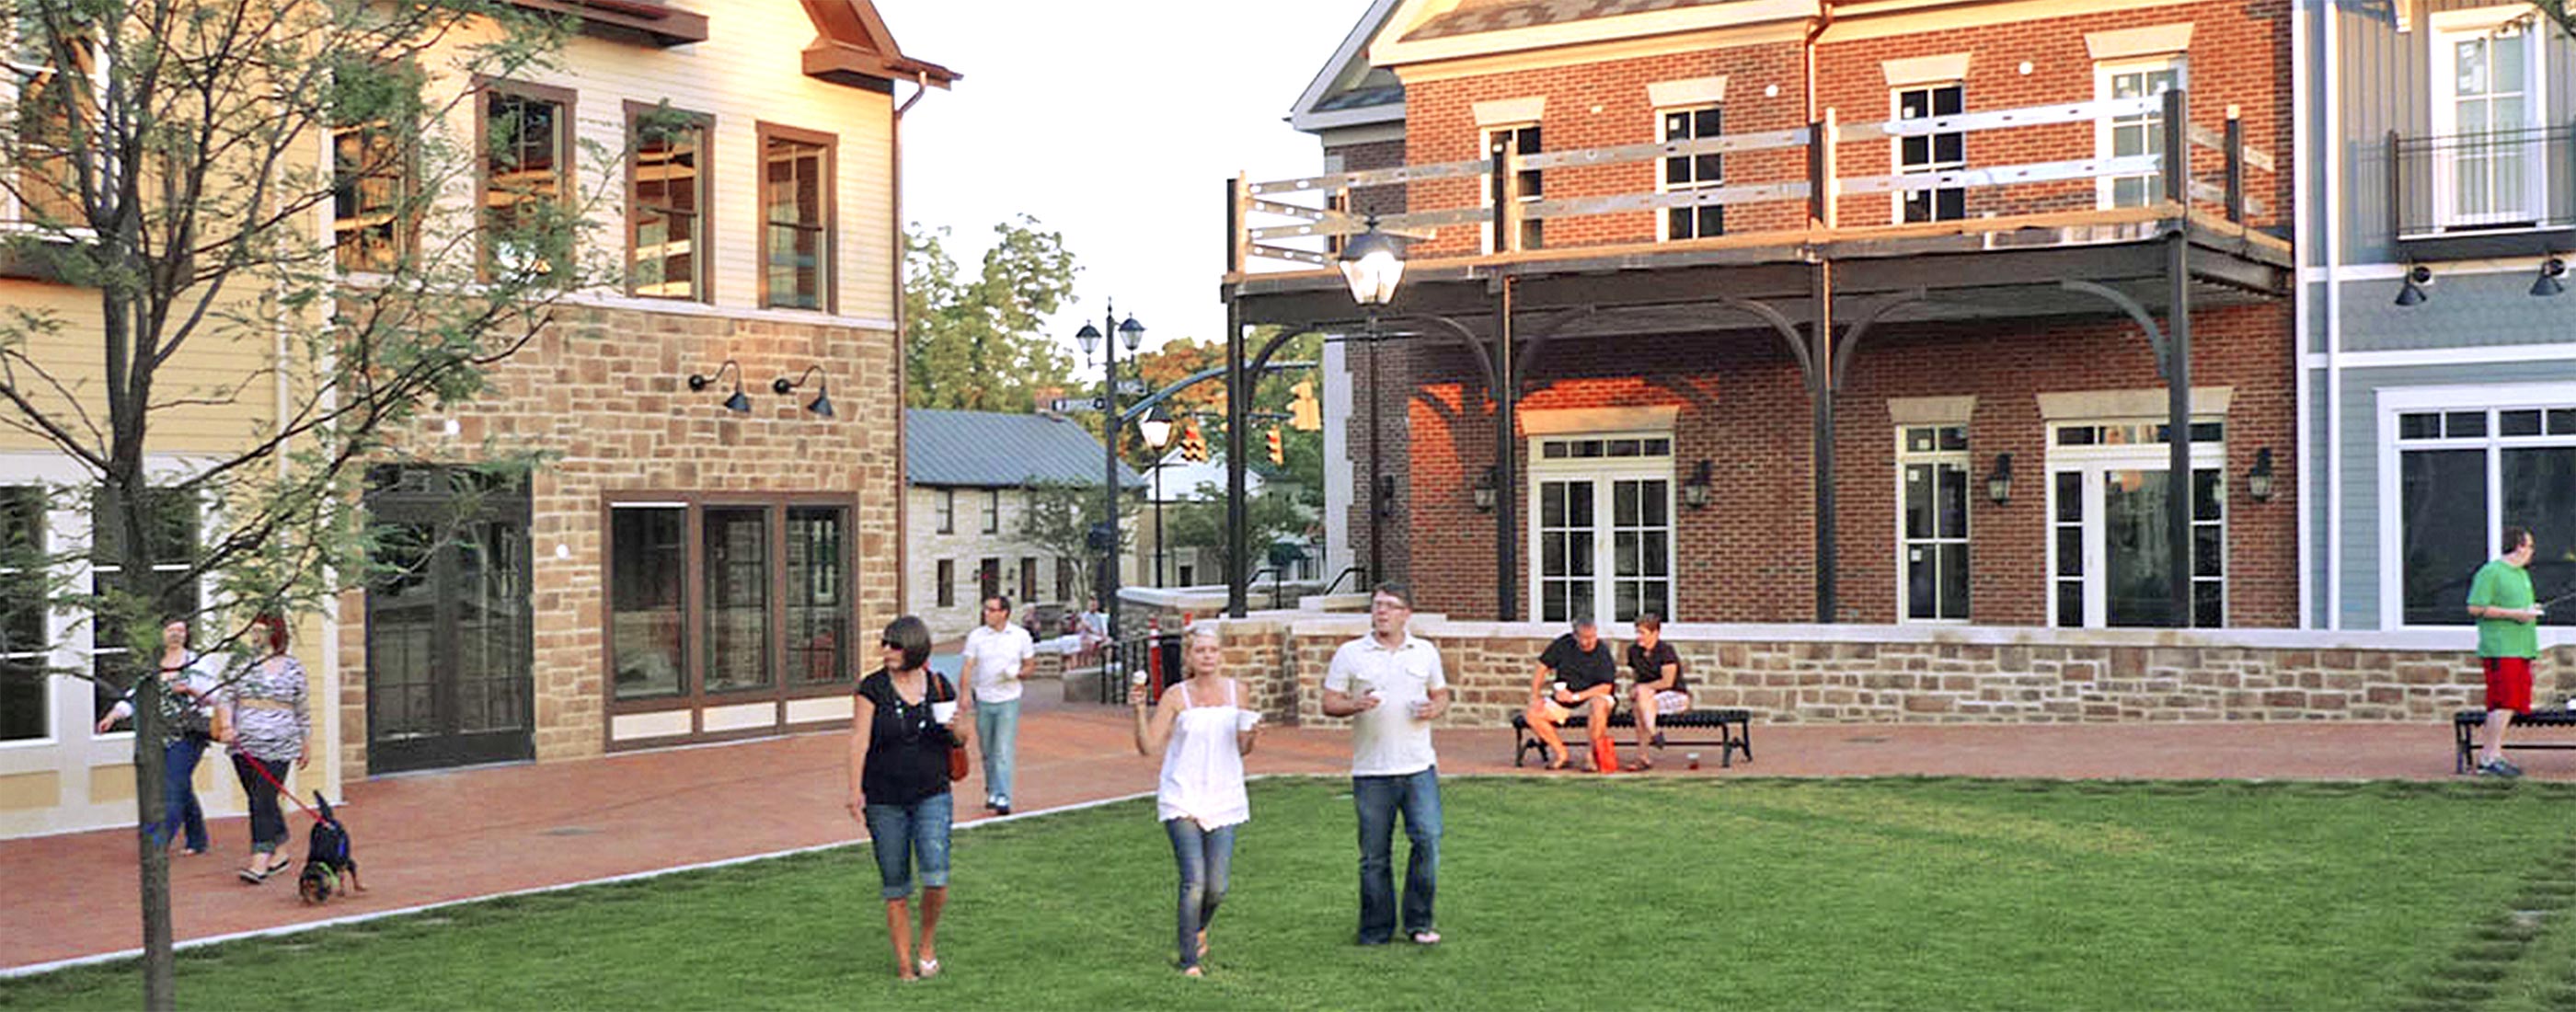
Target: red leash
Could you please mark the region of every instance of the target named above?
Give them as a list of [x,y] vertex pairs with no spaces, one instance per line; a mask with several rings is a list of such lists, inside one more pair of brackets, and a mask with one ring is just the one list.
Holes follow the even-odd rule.
[[266,769],[265,761],[244,752],[240,757],[249,761],[245,765],[252,769],[265,781],[298,807],[314,818],[317,822],[328,821],[317,811],[303,802],[283,785],[279,780]]

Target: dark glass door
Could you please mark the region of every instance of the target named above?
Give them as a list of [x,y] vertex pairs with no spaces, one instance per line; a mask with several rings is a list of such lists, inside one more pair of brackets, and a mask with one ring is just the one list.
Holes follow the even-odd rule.
[[366,502],[379,532],[379,572],[370,582],[367,598],[367,670],[368,768],[373,773],[533,758],[528,498],[524,485],[497,487],[450,468],[378,468]]

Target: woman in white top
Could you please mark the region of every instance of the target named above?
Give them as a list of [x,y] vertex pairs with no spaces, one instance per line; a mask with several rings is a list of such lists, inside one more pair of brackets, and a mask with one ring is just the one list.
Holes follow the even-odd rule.
[[1194,628],[1186,641],[1186,680],[1168,690],[1148,716],[1148,688],[1140,683],[1131,690],[1136,745],[1141,755],[1164,754],[1156,805],[1175,852],[1179,873],[1177,945],[1182,973],[1201,977],[1200,963],[1207,953],[1206,928],[1226,893],[1236,826],[1250,818],[1241,757],[1254,748],[1258,713],[1241,707],[1241,688],[1235,680],[1217,674],[1222,654],[1214,626]]

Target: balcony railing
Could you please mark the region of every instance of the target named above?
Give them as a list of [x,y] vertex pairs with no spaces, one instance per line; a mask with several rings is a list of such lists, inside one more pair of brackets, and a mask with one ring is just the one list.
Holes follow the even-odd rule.
[[[1523,155],[1504,145],[1490,158],[1335,173],[1289,180],[1232,183],[1228,271],[1248,274],[1257,260],[1319,268],[1328,265],[1334,240],[1366,230],[1368,219],[1349,210],[1353,190],[1407,186],[1407,211],[1376,217],[1382,230],[1423,240],[1451,228],[1478,228],[1484,255],[1520,253],[1521,237],[1537,233],[1521,223],[1630,215],[1635,244],[1662,250],[1741,248],[1895,236],[1983,234],[1999,245],[2007,233],[2044,228],[2049,242],[2134,239],[2142,226],[2186,216],[2242,224],[2271,212],[2248,184],[2249,172],[2273,176],[2277,163],[2268,153],[2246,145],[2234,105],[2220,130],[2190,122],[2185,93],[2174,91],[2152,96],[1977,111],[1948,116],[1842,124],[1830,108],[1821,121],[1797,128]],[[1843,175],[1836,154],[1842,146],[1956,135],[1974,150],[2028,150],[2032,142],[2069,148],[2095,144],[2095,124],[2137,125],[2148,131],[2140,153],[1914,172]],[[1518,193],[1525,173],[1588,169],[1642,163],[1645,186],[1636,191],[1563,196]],[[1913,193],[1962,190],[1972,217],[1934,222],[1896,222],[1893,207],[1869,224],[1840,212],[1844,197],[1882,196],[1897,206]],[[1660,190],[1651,183],[1664,160],[1722,155],[1772,171],[1758,177],[1689,189]],[[1654,242],[1650,217],[1675,208],[1725,207],[1724,222],[1753,226],[1711,237]],[[2119,180],[2146,180],[2143,206],[2108,207]],[[1594,253],[1621,242],[1613,239],[1549,250]],[[2054,129],[2054,141],[2030,135]]]
[[2576,228],[2576,123],[2525,129],[2408,137],[2390,131],[2386,143],[2391,233],[2402,242]]

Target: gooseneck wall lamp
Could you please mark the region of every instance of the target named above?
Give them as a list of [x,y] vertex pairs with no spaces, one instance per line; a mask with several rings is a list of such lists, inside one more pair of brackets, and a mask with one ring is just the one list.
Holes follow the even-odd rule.
[[780,395],[789,395],[809,381],[816,382],[817,392],[814,398],[805,404],[806,410],[820,417],[835,418],[835,410],[828,398],[828,377],[822,374],[821,366],[817,364],[808,367],[793,380],[783,376],[774,380],[771,385],[773,392]]
[[2423,303],[2428,298],[2426,289],[2433,283],[2434,276],[2430,267],[2420,264],[2411,264],[2403,278],[2400,291],[2394,300],[2394,304],[2401,307],[2410,307]]
[[693,392],[702,392],[710,386],[722,380],[727,370],[734,374],[734,384],[730,395],[721,404],[728,411],[739,414],[749,414],[752,404],[741,388],[741,368],[736,360],[727,359],[710,375],[692,373],[686,380],[687,387]]
[[2564,260],[2554,254],[2545,258],[2540,267],[2538,276],[2527,294],[2536,297],[2553,297],[2563,293],[2565,285],[2558,279],[2565,274],[2567,268]]

